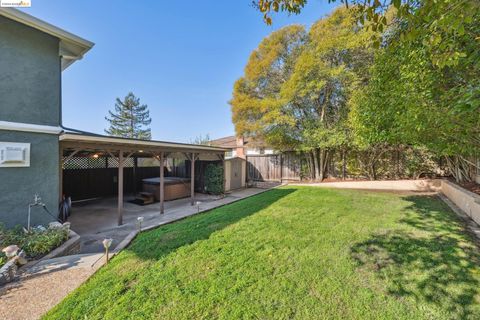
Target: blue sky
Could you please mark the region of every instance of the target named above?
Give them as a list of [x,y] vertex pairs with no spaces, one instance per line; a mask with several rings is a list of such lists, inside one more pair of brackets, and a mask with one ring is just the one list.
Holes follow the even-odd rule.
[[125,1],[102,1],[84,0],[80,1],[32,0],[32,7],[23,11],[96,43],[86,56],[63,72],[63,125],[93,132],[102,133],[107,124],[104,118],[108,110],[113,109],[115,97],[123,97],[131,90],[149,107],[152,119],[152,139],[187,142],[200,135],[216,138],[234,134],[229,103],[234,82],[243,74],[243,69],[252,50],[256,48],[260,41],[271,32],[289,24],[299,23],[308,26],[331,11],[335,7],[326,0],[311,0],[299,16],[276,15],[272,26],[265,25],[260,14],[251,5],[251,0]]

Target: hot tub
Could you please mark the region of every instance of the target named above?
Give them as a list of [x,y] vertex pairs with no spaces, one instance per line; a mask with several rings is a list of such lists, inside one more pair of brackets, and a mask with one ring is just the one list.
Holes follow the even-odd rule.
[[[188,197],[190,196],[190,192],[191,182],[189,178],[171,177],[164,177],[164,199],[165,201]],[[142,180],[143,184],[143,191],[151,193],[154,195],[156,201],[160,201],[160,180],[159,176],[154,178],[148,178]]]

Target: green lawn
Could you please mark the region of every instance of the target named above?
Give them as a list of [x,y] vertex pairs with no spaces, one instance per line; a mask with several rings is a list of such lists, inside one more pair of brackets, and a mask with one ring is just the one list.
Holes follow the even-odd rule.
[[402,195],[387,193],[324,189],[307,187],[284,187],[139,235],[131,245],[44,317],[51,319],[292,319],[480,319],[480,254],[473,238],[447,206],[436,197]]

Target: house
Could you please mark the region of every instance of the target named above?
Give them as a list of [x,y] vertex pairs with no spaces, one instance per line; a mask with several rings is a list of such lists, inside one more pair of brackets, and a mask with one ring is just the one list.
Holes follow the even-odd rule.
[[[110,137],[67,128],[62,125],[62,105],[61,96],[62,74],[71,64],[80,59],[93,47],[93,43],[82,38],[13,8],[0,8],[0,211],[0,222],[9,227],[19,224],[26,226],[29,207],[32,203],[31,225],[45,224],[56,219],[59,204],[64,195],[74,198],[112,196],[117,196],[116,214],[120,226],[123,222],[124,192],[135,192],[139,186],[149,183],[153,185],[152,190],[157,190],[161,214],[164,210],[163,202],[166,198],[188,193],[191,198],[191,205],[195,203],[195,192],[202,180],[202,169],[210,162],[222,164],[226,168],[224,158],[226,149],[219,147],[187,144],[162,141],[148,141]],[[146,158],[155,158],[156,165],[147,167],[139,165]],[[181,170],[183,180],[171,178],[167,184],[165,176],[176,173]],[[165,166],[168,161],[174,165]]]
[[229,136],[209,141],[209,145],[225,148],[229,150],[226,155],[226,158],[232,158],[236,157],[245,158],[249,155],[263,155],[274,154],[276,153],[274,149],[266,144],[263,140],[259,139],[255,139],[250,137],[244,137]]
[[[0,155],[0,221],[8,226],[26,221],[28,205],[33,201],[35,193],[40,195],[45,206],[56,213],[58,205],[59,183],[59,136],[62,131],[61,116],[61,73],[80,58],[92,47],[93,43],[33,17],[18,10],[10,8],[0,8]],[[32,215],[34,225],[45,221],[42,216]],[[20,154],[20,158],[15,156],[15,150]]]

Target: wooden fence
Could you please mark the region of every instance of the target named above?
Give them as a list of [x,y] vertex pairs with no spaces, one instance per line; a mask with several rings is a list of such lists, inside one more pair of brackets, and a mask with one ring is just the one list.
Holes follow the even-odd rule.
[[290,180],[297,181],[301,180],[301,174],[302,156],[295,153],[281,153],[283,154],[265,155],[250,155],[246,157],[247,163],[247,180],[252,181],[275,181]]

